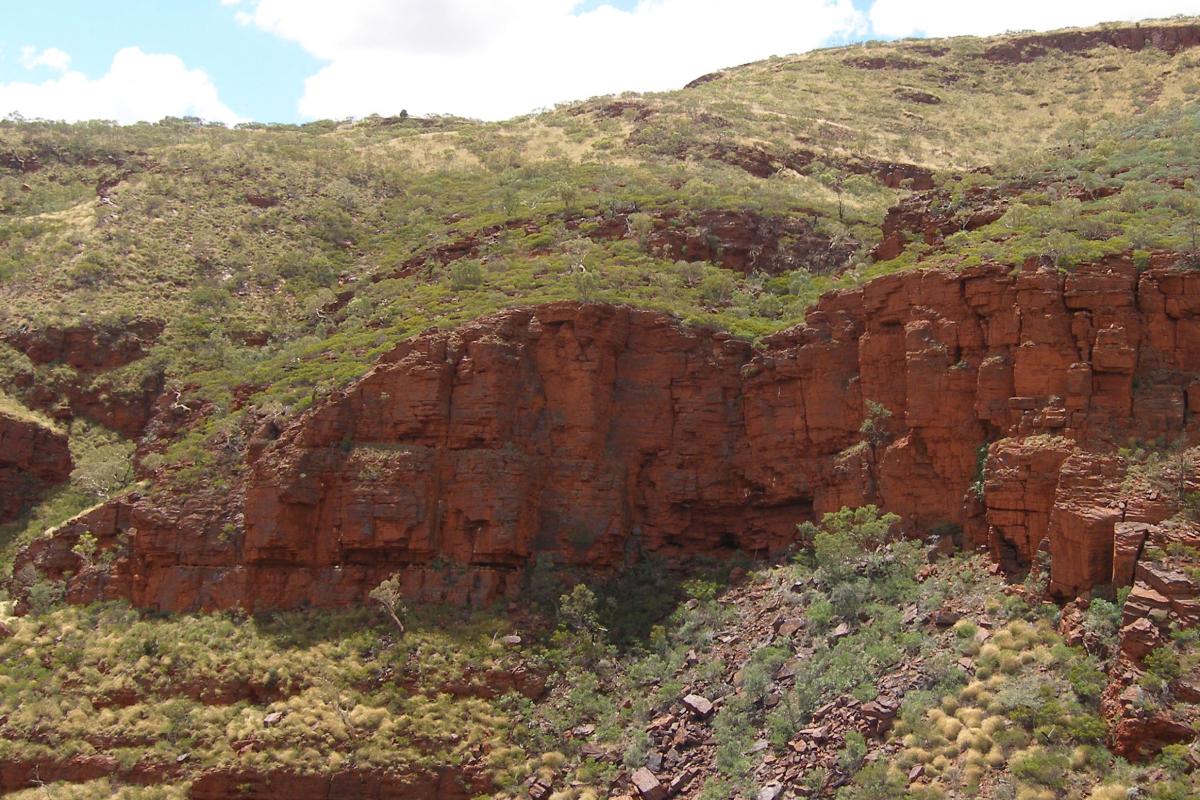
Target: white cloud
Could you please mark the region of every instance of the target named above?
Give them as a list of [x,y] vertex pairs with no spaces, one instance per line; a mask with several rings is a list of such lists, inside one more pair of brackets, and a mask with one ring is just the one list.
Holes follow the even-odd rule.
[[56,49],[30,54],[36,65],[44,65],[64,71],[60,77],[40,83],[0,83],[0,116],[16,111],[26,117],[73,121],[93,119],[109,119],[124,123],[155,121],[167,116],[197,116],[206,120],[230,123],[241,121],[238,115],[221,102],[216,88],[204,71],[188,68],[177,56],[166,54],[147,54],[134,46],[117,51],[107,74],[92,80],[80,72],[69,70],[70,56]]
[[338,117],[397,112],[403,108],[415,113],[454,113],[493,119],[511,116],[563,101],[628,90],[650,91],[676,88],[703,73],[776,54],[800,52],[823,44],[832,36],[863,32],[863,18],[847,0],[640,0],[631,12],[603,6],[576,15],[577,0],[343,0],[335,5],[324,0],[243,0],[238,19],[296,43],[328,64],[307,80],[298,108],[304,117]]
[[868,14],[875,34],[886,36],[926,35],[936,37],[971,34],[976,35],[996,34],[1011,30],[1047,30],[1066,27],[1085,26],[1107,21],[1126,21],[1197,13],[1196,0],[1145,0],[1135,3],[1124,0],[1008,0],[1000,3],[970,2],[963,0],[877,0]]
[[20,55],[20,62],[25,69],[34,69],[38,67],[46,67],[57,72],[66,72],[69,68],[71,61],[70,55],[63,50],[53,47],[40,51],[30,45],[22,48]]

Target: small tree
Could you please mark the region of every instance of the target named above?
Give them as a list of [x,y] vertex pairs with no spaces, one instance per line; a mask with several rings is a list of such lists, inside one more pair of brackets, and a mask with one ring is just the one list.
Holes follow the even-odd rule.
[[871,457],[869,465],[870,489],[871,495],[876,495],[879,482],[879,461],[880,449],[886,446],[890,440],[891,436],[888,425],[893,413],[884,405],[876,401],[867,399],[866,404],[866,415],[860,427],[860,431],[869,449]]
[[819,182],[834,192],[837,198],[838,216],[838,221],[844,221],[845,215],[844,195],[845,187],[845,176],[834,170],[830,169],[818,173],[816,177]]
[[714,273],[704,278],[700,284],[699,290],[702,300],[712,304],[722,304],[730,302],[737,286],[731,277],[722,273]]
[[600,658],[607,648],[608,629],[600,623],[598,601],[594,592],[584,584],[578,584],[568,593],[559,597],[559,611],[560,631],[573,641],[576,650],[583,661],[588,664],[595,664]]
[[97,538],[89,531],[85,531],[79,537],[75,544],[70,551],[81,559],[83,569],[89,569],[95,562],[95,558],[97,551]]
[[640,247],[644,249],[648,246],[650,236],[653,231],[654,223],[654,219],[650,214],[642,212],[637,212],[629,215],[628,220],[628,228],[635,236]]
[[571,282],[577,299],[584,303],[590,303],[595,299],[599,286],[599,278],[594,272],[590,272],[581,267],[577,269],[572,269],[570,273]]
[[394,574],[376,586],[369,594],[369,597],[381,605],[396,626],[400,637],[404,637],[406,630],[403,619],[407,614],[407,609],[403,601],[403,595],[401,589],[401,582],[399,574]]
[[881,513],[875,505],[868,505],[853,509],[843,507],[838,512],[829,512],[824,515],[819,525],[809,522],[801,523],[797,528],[800,541],[812,548],[815,563],[833,583],[837,583],[856,571],[857,563],[863,554],[874,551],[887,542],[893,529],[900,519],[897,515],[890,513]]
[[881,403],[868,399],[866,403],[866,415],[860,427],[860,432],[874,454],[879,447],[887,443],[890,437],[887,426],[893,415],[891,411]]
[[563,204],[565,210],[569,211],[574,209],[575,203],[578,196],[578,190],[572,183],[564,182],[557,185],[557,193]]

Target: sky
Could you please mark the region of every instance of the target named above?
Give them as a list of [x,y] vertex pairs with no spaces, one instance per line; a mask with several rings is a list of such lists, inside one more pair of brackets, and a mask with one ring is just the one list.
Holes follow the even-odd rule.
[[1008,0],[998,4],[963,0],[109,0],[0,0],[5,8],[0,27],[0,116],[74,120],[156,121],[166,116],[192,116],[229,124],[251,121],[287,123],[377,115],[448,113],[485,119],[502,119],[601,94],[674,89],[707,72],[750,61],[865,40],[923,36],[981,35],[1200,13],[1200,0]]

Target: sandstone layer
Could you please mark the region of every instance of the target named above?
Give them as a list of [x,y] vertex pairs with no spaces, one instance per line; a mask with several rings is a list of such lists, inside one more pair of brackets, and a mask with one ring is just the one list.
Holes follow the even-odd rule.
[[[22,353],[35,368],[19,370],[13,375],[12,384],[28,405],[65,423],[79,417],[99,423],[130,438],[142,436],[165,383],[160,368],[152,367],[135,376],[124,370],[144,358],[165,327],[159,319],[134,319],[126,322],[101,325],[48,326],[41,328],[25,328],[4,334],[3,342]],[[55,366],[52,372],[38,371],[36,367]]]
[[44,490],[66,480],[72,471],[73,466],[66,435],[37,422],[0,413],[0,523],[15,519],[32,504]]
[[[665,314],[616,306],[563,303],[509,311],[456,330],[431,332],[401,344],[362,379],[289,422],[264,424],[248,447],[245,481],[232,490],[172,498],[130,496],[97,510],[31,546],[21,557],[51,576],[73,571],[71,597],[127,596],[140,606],[166,609],[325,606],[359,602],[381,577],[399,571],[414,598],[479,603],[514,594],[539,558],[606,571],[651,553],[671,560],[740,551],[773,556],[792,546],[796,523],[844,506],[875,502],[902,515],[911,529],[955,535],[965,547],[986,547],[1012,572],[1026,569],[1043,546],[1050,553],[1050,593],[1064,598],[1131,577],[1128,554],[1114,557],[1118,523],[1157,523],[1177,510],[1169,503],[1123,494],[1117,444],[1194,435],[1200,398],[1200,274],[1162,269],[1139,272],[1127,261],[1115,260],[1070,272],[983,267],[958,273],[909,270],[821,300],[803,325],[769,338],[759,350],[721,333],[686,327]],[[69,547],[83,529],[120,551],[111,571],[83,570]]]

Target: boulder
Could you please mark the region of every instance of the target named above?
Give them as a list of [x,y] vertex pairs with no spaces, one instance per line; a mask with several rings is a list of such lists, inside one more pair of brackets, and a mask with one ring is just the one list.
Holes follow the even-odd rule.
[[641,800],[666,800],[668,795],[667,790],[650,770],[643,767],[635,771],[631,776],[631,780]]

